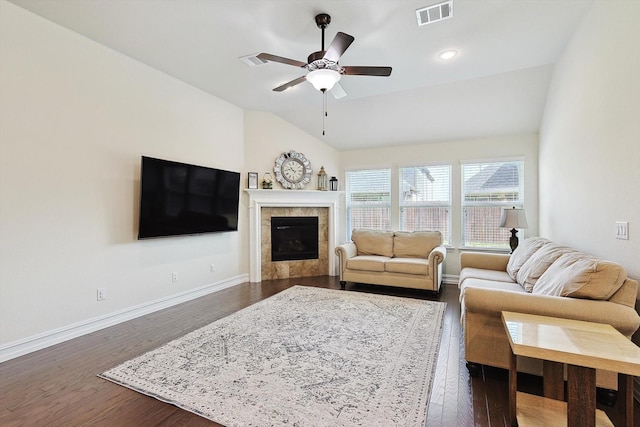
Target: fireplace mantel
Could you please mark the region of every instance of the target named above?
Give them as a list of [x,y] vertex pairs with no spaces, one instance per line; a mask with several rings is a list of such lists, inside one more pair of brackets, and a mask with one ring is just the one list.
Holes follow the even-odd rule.
[[261,215],[261,208],[266,207],[327,207],[329,212],[328,234],[329,260],[329,268],[327,274],[331,276],[337,276],[337,263],[336,258],[333,254],[338,241],[339,228],[337,219],[339,213],[340,201],[344,192],[311,190],[273,190],[245,189],[249,196],[249,214],[250,282],[261,282],[261,239],[262,232]]

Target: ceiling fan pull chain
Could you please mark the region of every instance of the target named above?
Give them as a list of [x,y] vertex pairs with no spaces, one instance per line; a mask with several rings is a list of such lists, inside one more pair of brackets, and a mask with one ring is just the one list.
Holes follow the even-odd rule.
[[324,137],[325,133],[325,118],[327,115],[327,97],[326,90],[322,89],[323,97],[323,106],[322,125],[322,134]]

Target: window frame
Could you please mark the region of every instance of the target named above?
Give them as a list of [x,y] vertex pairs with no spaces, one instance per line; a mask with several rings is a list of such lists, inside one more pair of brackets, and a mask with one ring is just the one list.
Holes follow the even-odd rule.
[[[442,233],[443,246],[451,246],[452,242],[452,200],[453,202],[452,191],[453,165],[449,163],[427,163],[416,165],[405,165],[399,166],[397,170],[398,182],[398,220],[399,230],[406,231],[416,231],[410,230],[404,222],[404,210],[410,208],[444,208],[446,213],[446,223],[443,227],[427,227],[431,230],[436,230]],[[404,170],[417,169],[419,168],[430,169],[442,168],[446,168],[446,174],[447,184],[446,193],[448,200],[444,201],[440,200],[435,200],[413,201],[408,204],[405,200],[405,183]],[[439,172],[439,176],[443,175]]]
[[[473,245],[467,239],[467,223],[468,213],[467,208],[500,208],[500,215],[503,208],[524,208],[525,204],[525,190],[526,186],[525,177],[525,173],[526,161],[525,157],[510,157],[506,158],[479,159],[460,161],[460,198],[461,202],[460,211],[460,248],[464,250],[510,251],[509,241],[510,233],[508,229],[499,227],[495,232],[499,233],[499,240],[503,242],[497,245],[493,244],[498,240],[498,236],[492,240]],[[467,192],[465,180],[465,168],[471,165],[484,165],[499,164],[518,163],[518,178],[519,182],[518,189],[518,200],[513,199],[500,201],[485,201],[481,200],[473,201],[468,201],[466,196]],[[499,192],[490,193],[491,197]]]
[[[376,228],[372,227],[372,229],[391,230],[392,218],[393,197],[392,180],[392,167],[372,167],[370,168],[365,168],[345,170],[345,205],[346,221],[345,225],[346,241],[350,241],[352,232],[354,228],[352,214],[353,209],[362,209],[367,208],[382,209],[386,209],[387,215],[387,222],[385,226]],[[351,195],[352,193],[352,175],[365,172],[374,172],[377,171],[383,171],[388,174],[388,179],[387,183],[388,193],[386,200],[382,200],[377,202],[366,203],[368,202],[353,203]],[[373,192],[368,194],[374,194]]]

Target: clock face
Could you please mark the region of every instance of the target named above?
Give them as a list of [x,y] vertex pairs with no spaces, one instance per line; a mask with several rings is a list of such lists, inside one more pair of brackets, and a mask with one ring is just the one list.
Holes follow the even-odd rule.
[[280,157],[275,161],[274,172],[276,176],[276,180],[285,188],[290,189],[302,189],[310,182],[312,171],[310,163],[302,153],[298,153],[293,150],[287,153],[282,153]]
[[288,159],[283,162],[282,168],[282,172],[283,174],[289,182],[297,182],[301,181],[304,175],[304,166],[299,160],[295,159]]

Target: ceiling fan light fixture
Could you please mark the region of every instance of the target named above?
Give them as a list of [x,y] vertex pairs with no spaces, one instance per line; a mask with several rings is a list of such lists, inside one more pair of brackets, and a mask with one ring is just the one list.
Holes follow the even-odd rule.
[[310,72],[306,75],[306,79],[313,85],[316,90],[322,91],[331,90],[336,83],[340,80],[341,76],[339,72],[334,70],[328,69],[318,69]]

